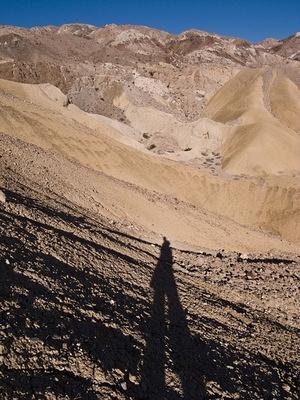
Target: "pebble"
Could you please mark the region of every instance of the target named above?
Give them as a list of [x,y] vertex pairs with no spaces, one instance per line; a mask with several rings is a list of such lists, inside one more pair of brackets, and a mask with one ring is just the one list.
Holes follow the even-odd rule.
[[6,201],[6,197],[3,191],[0,190],[0,203],[5,203]]
[[133,383],[137,383],[137,377],[135,375],[129,374],[129,381]]
[[287,384],[283,384],[282,387],[286,392],[290,392],[291,391],[291,387]]

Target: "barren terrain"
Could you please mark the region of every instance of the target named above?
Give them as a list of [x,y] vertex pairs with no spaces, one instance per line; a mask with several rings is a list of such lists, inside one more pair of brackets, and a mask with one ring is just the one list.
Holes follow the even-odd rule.
[[0,386],[3,399],[299,399],[300,153],[299,33],[281,41],[269,39],[259,44],[194,30],[175,35],[145,27],[108,25],[101,28],[80,24],[32,29],[0,26],[0,255],[1,277]]

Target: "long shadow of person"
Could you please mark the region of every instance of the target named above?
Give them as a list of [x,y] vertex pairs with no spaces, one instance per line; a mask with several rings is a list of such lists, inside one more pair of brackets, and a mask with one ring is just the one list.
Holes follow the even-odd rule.
[[[179,298],[173,271],[173,263],[172,250],[170,246],[170,242],[164,237],[159,259],[151,281],[151,286],[154,290],[154,294],[148,331],[146,338],[146,346],[141,374],[141,381],[142,399],[198,399],[205,398],[205,393],[203,387],[203,382],[199,381],[195,376],[195,367],[194,363],[195,351],[191,334],[188,327],[186,315]],[[175,372],[180,379],[182,395],[171,388],[172,384],[172,376],[166,376],[166,370]]]

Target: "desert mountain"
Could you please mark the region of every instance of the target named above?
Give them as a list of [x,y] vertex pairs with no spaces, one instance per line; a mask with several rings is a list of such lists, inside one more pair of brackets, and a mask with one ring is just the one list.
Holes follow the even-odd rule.
[[27,29],[7,26],[0,27],[0,222],[1,310],[4,322],[0,348],[0,385],[4,399],[168,399],[297,399],[299,327],[300,171],[300,91],[299,34],[280,41],[268,39],[259,44],[196,30],[174,35],[147,27],[107,25],[101,28],[83,23]]
[[[299,65],[284,53],[274,51],[259,45],[255,45],[246,41],[195,30],[185,32],[177,36],[146,27],[108,25],[101,28],[79,24],[27,29],[12,27],[0,27],[0,77],[28,83],[50,83],[60,88],[69,98],[74,103],[86,111],[98,113],[121,120],[123,115],[112,105],[114,97],[125,90],[132,92],[138,103],[153,102],[158,107],[185,119],[196,119],[201,113],[202,108],[209,96],[240,69],[245,66],[254,67],[265,65]],[[299,44],[296,37],[294,47]]]
[[299,51],[300,43],[300,32],[297,32],[293,35],[292,35],[285,39],[281,40],[268,39],[260,44],[264,47],[268,49],[271,53],[279,55],[292,60],[296,60],[300,61],[300,49]]

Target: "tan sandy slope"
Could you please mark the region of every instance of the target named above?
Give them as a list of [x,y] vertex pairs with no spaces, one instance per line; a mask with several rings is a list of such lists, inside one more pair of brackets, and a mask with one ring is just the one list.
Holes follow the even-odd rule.
[[254,175],[300,172],[300,144],[299,129],[300,119],[298,110],[300,106],[300,91],[296,85],[276,69],[263,68],[255,70],[244,70],[226,84],[210,101],[206,110],[207,116],[219,122],[232,126],[230,134],[224,142],[221,148],[221,153],[223,157],[223,167],[228,173]]
[[[259,227],[281,235],[288,240],[299,242],[299,188],[299,179],[276,176],[267,178],[241,178],[214,176],[200,170],[144,153],[112,139],[114,132],[111,126],[100,121],[98,127],[93,117],[93,130],[89,124],[90,117],[79,110],[63,106],[63,97],[58,101],[53,101],[53,92],[59,100],[58,92],[52,88],[50,92],[44,87],[25,85],[1,80],[0,107],[0,126],[2,131],[43,148],[57,151],[61,154],[95,170],[103,171],[105,174],[136,185],[143,188],[171,196],[195,206],[232,219],[239,223]],[[148,213],[148,206],[143,205],[143,200],[131,203],[131,194],[128,194],[127,199],[122,206],[124,213],[128,213],[137,223],[151,229],[153,219],[157,221],[154,229],[162,233],[167,225],[167,219],[161,211]],[[174,239],[183,240],[184,235],[178,234],[182,227],[182,218],[176,222],[176,217],[169,228],[174,234]],[[212,228],[210,239],[206,240],[208,233],[203,229],[204,234],[197,237],[196,242],[213,246],[214,230]],[[208,218],[210,226],[214,226],[213,219]],[[231,242],[235,248],[236,243],[233,235]],[[189,227],[194,216],[186,222]],[[121,200],[124,194],[117,194]],[[237,230],[237,234],[240,238],[241,231]],[[188,240],[196,236],[191,234]],[[237,229],[233,227],[231,234]],[[179,213],[180,219],[183,213]]]
[[121,109],[135,133],[131,134],[136,140],[139,131],[142,139],[142,143],[154,152],[175,160],[188,161],[193,164],[199,166],[199,161],[204,168],[207,154],[213,159],[215,153],[221,153],[223,170],[232,174],[259,175],[285,173],[294,173],[300,170],[300,152],[299,123],[300,93],[298,87],[284,74],[283,70],[266,68],[258,69],[245,69],[218,91],[209,102],[205,111],[207,118],[203,118],[190,122],[180,121],[172,114],[159,110],[153,106],[147,105],[143,106],[136,104],[131,94],[124,92],[114,100],[114,105]]

